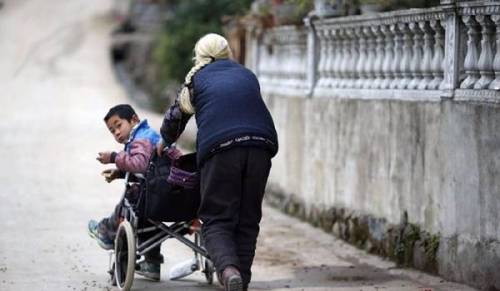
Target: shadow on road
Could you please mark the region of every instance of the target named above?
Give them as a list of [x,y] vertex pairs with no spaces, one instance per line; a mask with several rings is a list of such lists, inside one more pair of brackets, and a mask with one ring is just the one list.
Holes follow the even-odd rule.
[[302,267],[294,269],[294,277],[268,281],[255,281],[251,283],[252,289],[265,290],[271,290],[281,288],[334,287],[362,287],[380,285],[385,282],[393,280],[394,277],[380,269],[375,268],[368,266],[352,266],[342,267],[336,266],[323,265],[311,267]]

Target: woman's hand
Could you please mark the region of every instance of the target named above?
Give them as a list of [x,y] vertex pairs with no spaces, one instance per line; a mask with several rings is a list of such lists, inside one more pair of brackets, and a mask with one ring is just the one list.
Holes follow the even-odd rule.
[[106,182],[110,183],[111,182],[115,179],[119,178],[120,174],[120,171],[117,169],[106,169],[100,174],[103,175],[106,181]]
[[157,155],[161,157],[162,156],[165,145],[163,142],[163,140],[161,140],[157,143],[156,147]]

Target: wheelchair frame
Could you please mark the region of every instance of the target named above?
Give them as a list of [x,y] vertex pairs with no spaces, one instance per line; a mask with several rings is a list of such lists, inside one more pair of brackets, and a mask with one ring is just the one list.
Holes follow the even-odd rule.
[[[147,219],[153,226],[138,229],[139,219],[134,210],[134,206],[128,200],[125,195],[128,188],[131,184],[141,182],[129,182],[130,172],[125,175],[125,189],[122,198],[122,220],[119,225],[116,235],[115,242],[115,248],[110,252],[109,267],[109,271],[111,284],[121,290],[127,291],[131,289],[134,277],[136,263],[143,255],[169,238],[174,238],[193,250],[195,257],[194,263],[191,267],[192,272],[200,270],[204,274],[208,284],[212,284],[215,268],[207,253],[203,245],[200,229],[191,226],[193,221],[174,222],[169,225],[165,222],[160,222],[149,219]],[[160,230],[156,235],[141,243],[139,242],[137,234]],[[184,237],[180,232],[188,230],[194,234],[194,242]],[[136,177],[145,181],[143,176],[135,174]]]

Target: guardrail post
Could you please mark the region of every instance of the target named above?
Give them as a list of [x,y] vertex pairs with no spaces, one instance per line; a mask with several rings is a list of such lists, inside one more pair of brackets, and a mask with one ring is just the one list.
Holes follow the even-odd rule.
[[454,89],[458,88],[459,78],[459,73],[460,65],[459,67],[460,57],[459,53],[460,43],[459,18],[456,12],[454,5],[449,5],[446,10],[445,25],[445,51],[444,82],[442,87],[445,91],[442,97],[448,98],[452,98],[454,94]]

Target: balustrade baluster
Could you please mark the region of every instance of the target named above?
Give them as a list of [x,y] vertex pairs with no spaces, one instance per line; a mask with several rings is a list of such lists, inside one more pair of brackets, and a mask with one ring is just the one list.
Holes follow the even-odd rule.
[[362,86],[363,82],[366,77],[365,73],[364,72],[364,65],[366,61],[366,41],[365,37],[363,33],[363,28],[358,26],[355,30],[355,34],[356,36],[359,40],[359,57],[355,66],[356,74],[358,78],[355,82],[354,84],[354,88],[362,88]]
[[381,30],[381,26],[372,26],[372,31],[375,36],[376,45],[375,56],[375,60],[373,66],[373,73],[375,78],[373,82],[371,83],[370,87],[375,89],[380,87],[380,85],[383,80],[383,72],[384,48],[384,37]]
[[339,52],[340,48],[338,46],[339,42],[338,37],[338,29],[334,28],[330,28],[328,31],[328,42],[329,44],[327,52],[330,56],[329,61],[327,64],[327,73],[328,77],[327,86],[329,87],[333,87],[339,77],[339,73],[336,69],[336,65],[338,62],[340,57]]
[[272,92],[275,83],[276,73],[276,64],[280,54],[280,51],[279,46],[274,43],[270,45],[272,47],[271,52],[272,50],[272,54],[270,54],[269,73],[269,87]]
[[342,66],[342,62],[344,57],[344,51],[343,47],[344,41],[344,29],[340,28],[336,28],[336,37],[335,54],[336,56],[332,71],[334,72],[335,76],[331,83],[331,87],[334,88],[338,88],[341,83],[344,76],[342,70],[341,71]]
[[[307,56],[307,41],[302,41],[299,46],[297,56],[296,56],[300,61],[299,73],[299,77],[301,81],[300,83],[300,87],[304,89],[307,89],[308,85],[307,76],[307,58],[303,56]],[[306,38],[307,36],[308,35],[304,33],[303,37]]]
[[297,79],[296,61],[297,61],[294,57],[294,53],[295,43],[290,31],[286,31],[288,32],[284,38],[284,46],[287,50],[286,59],[287,57],[287,70],[281,69],[281,83],[286,85],[280,87],[283,89],[287,89],[290,91],[295,86]]
[[417,89],[419,84],[422,79],[421,64],[423,56],[422,49],[422,32],[417,22],[412,22],[409,26],[413,34],[413,40],[414,38],[413,47],[413,54],[411,62],[411,75],[412,79],[407,88],[410,89]]
[[280,38],[277,36],[275,36],[275,42],[273,45],[273,52],[275,52],[272,56],[272,67],[271,65],[272,71],[271,86],[271,91],[273,94],[276,90],[276,89],[280,82],[280,68],[283,67],[284,62],[283,57],[284,52],[283,48],[280,44]]
[[[280,35],[280,39],[279,46],[282,51],[280,55],[280,61],[277,63],[282,65],[277,66],[278,77],[276,80],[276,92],[285,91],[283,92],[289,91],[292,81],[294,77],[293,70],[293,65],[290,59],[290,45],[288,42],[288,35]],[[287,32],[280,31],[282,34]]]
[[340,30],[340,34],[339,35],[341,38],[338,45],[341,47],[340,50],[340,59],[338,63],[338,67],[339,77],[337,81],[338,81],[336,85],[337,88],[342,88],[343,84],[344,84],[347,77],[346,70],[346,62],[348,57],[347,36],[346,29],[344,28]]
[[494,73],[492,65],[493,61],[492,37],[493,33],[493,24],[488,16],[482,15],[477,15],[476,19],[480,24],[482,28],[481,32],[482,34],[481,51],[478,63],[478,68],[481,76],[479,80],[474,84],[474,89],[487,89],[489,85],[493,80]]
[[268,34],[264,35],[263,40],[259,47],[260,51],[261,51],[260,56],[261,54],[262,58],[259,62],[259,79],[262,83],[267,85],[268,84],[270,79],[269,64],[271,60],[270,53],[270,46],[268,42],[269,36],[268,38]]
[[385,25],[381,27],[382,34],[385,36],[385,51],[384,58],[382,63],[382,67],[383,79],[378,88],[385,89],[389,88],[391,82],[393,77],[391,70],[391,63],[395,57],[393,52],[394,48],[394,37],[390,29],[390,25]]
[[402,63],[403,55],[403,50],[402,52],[403,44],[403,36],[397,24],[393,24],[389,27],[391,31],[394,36],[394,59],[389,60],[390,64],[391,72],[393,79],[390,83],[388,88],[392,89],[396,89],[402,80],[402,75],[400,69],[400,63]]
[[358,40],[356,36],[355,28],[350,28],[348,31],[350,41],[349,44],[350,54],[350,58],[348,64],[348,72],[349,78],[347,83],[346,81],[345,87],[349,88],[353,88],[357,78],[356,67],[357,61],[359,57],[358,44],[359,44]]
[[326,72],[327,58],[331,57],[327,55],[327,31],[325,27],[321,27],[323,28],[318,29],[318,35],[320,46],[320,55],[318,63],[318,81],[317,86],[320,87],[324,87],[326,83]]
[[334,30],[331,28],[327,28],[326,35],[326,41],[327,45],[326,46],[327,60],[325,70],[326,77],[326,81],[325,85],[326,87],[330,87],[332,83],[334,78],[336,78],[335,73],[333,70],[333,65],[337,56],[335,55]]
[[302,56],[306,54],[301,52],[301,46],[300,31],[301,30],[297,29],[292,32],[292,36],[290,46],[290,52],[291,50],[290,56],[292,64],[293,78],[292,87],[296,93],[301,86],[302,82],[302,61],[303,57]]
[[343,36],[343,42],[342,46],[343,50],[342,60],[341,62],[340,69],[342,76],[342,80],[339,82],[338,87],[340,88],[344,88],[349,79],[349,69],[350,53],[350,38],[349,31],[348,33],[349,28],[346,28],[342,30]]
[[431,63],[431,71],[433,78],[429,84],[427,88],[435,90],[436,89],[440,89],[442,82],[443,84],[444,64],[444,31],[441,20],[433,20],[429,22],[431,27],[435,32],[434,54]]
[[366,77],[362,84],[362,88],[370,88],[375,76],[373,71],[376,52],[376,40],[375,36],[372,32],[371,27],[363,27],[363,34],[365,35],[367,48],[366,47],[367,55],[366,61],[364,67],[364,73]]
[[[281,86],[281,88],[290,90],[295,86],[297,79],[296,61],[297,61],[294,57],[294,52],[295,44],[293,36],[291,35],[291,31],[287,31],[283,39],[284,40],[283,47],[286,49],[287,53],[285,54],[287,67],[286,69],[281,68],[281,74],[280,78],[281,80],[280,84],[285,84],[285,86]],[[292,74],[288,74],[289,71]]]
[[260,59],[258,61],[257,65],[258,69],[257,69],[259,81],[261,84],[265,85],[267,80],[265,79],[267,78],[266,73],[266,67],[267,53],[265,47],[265,45],[261,44],[258,48],[260,52],[259,55],[260,55]]
[[286,44],[285,38],[286,36],[280,34],[278,37],[279,39],[278,45],[280,50],[279,59],[280,60],[276,63],[280,66],[276,66],[277,77],[275,80],[275,92],[279,92],[283,89],[288,90],[290,86],[290,77],[284,78],[283,72],[287,72],[287,76],[294,75],[289,73],[291,68],[290,67],[289,45]]
[[264,49],[266,56],[266,60],[263,64],[265,69],[261,71],[265,72],[266,80],[267,87],[269,88],[272,83],[272,77],[273,72],[272,65],[274,61],[274,56],[275,51],[272,50],[274,49],[272,45],[268,43],[265,44]]
[[411,73],[412,49],[412,39],[410,30],[407,23],[398,23],[398,27],[402,34],[403,44],[402,50],[403,54],[399,69],[400,69],[400,73],[402,78],[397,87],[399,89],[406,89],[411,81],[412,74]]
[[[280,62],[278,63],[282,65],[277,67],[278,75],[279,76],[276,83],[277,92],[281,91],[282,89],[289,90],[290,86],[290,80],[288,72],[292,72],[293,66],[292,62],[290,59],[290,45],[288,42],[288,35],[281,35],[281,40],[279,45],[282,50],[280,57]],[[285,33],[282,30],[281,33]],[[291,75],[293,76],[293,72]]]
[[272,75],[273,71],[272,70],[273,58],[275,54],[274,48],[271,41],[270,40],[272,36],[270,30],[267,36],[264,47],[264,51],[265,51],[267,56],[267,60],[264,64],[266,74],[267,84],[267,89],[265,90],[269,90],[272,80]]
[[492,15],[491,17],[493,22],[495,23],[496,29],[496,52],[495,57],[493,63],[493,68],[495,75],[495,80],[489,85],[489,89],[496,90],[500,90],[500,15]]
[[[438,44],[440,49],[440,54],[442,54],[442,58],[441,55],[435,58],[439,64],[440,61],[440,65],[438,68],[438,72],[437,70],[434,74],[436,79],[437,76],[437,81],[440,81],[438,88],[438,89],[442,90],[446,89],[447,83],[445,79],[446,55],[445,43],[446,35],[446,28],[448,24],[445,20],[440,20],[438,23],[437,28],[438,33],[439,31],[438,39],[440,43]],[[448,68],[449,71],[452,68]]]
[[473,16],[463,16],[462,19],[467,28],[468,41],[467,42],[467,52],[464,63],[464,68],[466,76],[466,79],[461,83],[460,88],[467,89],[472,89],[479,78],[479,74],[477,65],[478,63],[478,50],[477,46],[478,40],[478,25]]
[[430,84],[433,80],[432,65],[432,58],[433,54],[432,50],[433,46],[433,36],[431,27],[429,23],[425,21],[419,22],[420,30],[424,33],[423,40],[424,40],[423,47],[423,59],[421,60],[421,64],[420,68],[422,76],[422,80],[420,82],[417,87],[418,89],[423,90],[430,89]]
[[303,66],[302,65],[305,53],[305,51],[302,51],[301,46],[300,31],[297,31],[294,37],[292,58],[294,59],[295,84],[294,85],[295,89],[297,89],[301,88],[302,82],[303,81],[302,74],[302,70]]

